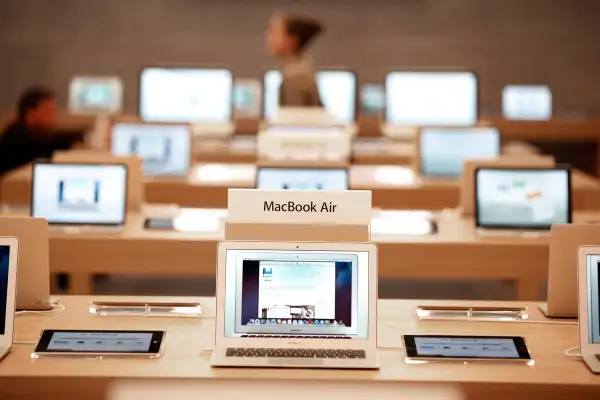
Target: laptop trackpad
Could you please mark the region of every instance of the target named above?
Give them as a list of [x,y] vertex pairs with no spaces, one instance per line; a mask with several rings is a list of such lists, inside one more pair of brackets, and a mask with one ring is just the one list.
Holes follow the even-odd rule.
[[267,358],[269,364],[284,365],[302,365],[306,366],[315,365],[323,365],[323,359],[297,358],[299,359],[291,358],[271,358]]

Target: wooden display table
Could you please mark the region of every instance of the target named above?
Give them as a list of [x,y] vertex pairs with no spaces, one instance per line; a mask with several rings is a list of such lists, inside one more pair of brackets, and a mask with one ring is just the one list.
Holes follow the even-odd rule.
[[[523,300],[539,300],[542,282],[547,279],[548,267],[548,235],[532,236],[481,235],[475,230],[471,219],[461,217],[455,210],[433,213],[439,230],[436,234],[421,236],[396,234],[394,229],[408,224],[407,220],[402,220],[392,211],[375,212],[371,239],[379,245],[379,274],[380,278],[449,280],[472,279],[486,279],[513,282],[516,286],[517,298]],[[93,294],[93,276],[98,275],[214,276],[216,261],[216,243],[224,238],[223,225],[226,216],[226,210],[185,210],[178,226],[194,232],[147,230],[143,229],[144,215],[131,214],[123,231],[97,230],[51,229],[50,268],[52,273],[67,273],[70,277],[70,294]],[[575,213],[576,222],[600,220],[600,213]],[[155,208],[148,214],[155,214],[159,208]]]
[[[439,180],[419,178],[411,168],[395,166],[352,165],[350,169],[350,188],[358,190],[371,190],[373,194],[373,207],[389,209],[426,209],[433,210],[458,207],[459,203],[460,186],[458,180]],[[256,179],[256,166],[252,164],[220,164],[205,163],[195,165],[187,178],[145,178],[145,200],[150,203],[173,203],[185,207],[223,208],[227,206],[227,192],[229,188],[254,188]],[[0,204],[19,205],[29,204],[31,193],[31,167],[28,166],[13,172],[0,181]],[[600,210],[600,183],[594,178],[575,169],[572,174],[573,196],[573,209],[578,210]]]
[[[466,399],[572,399],[583,400],[600,398],[600,377],[590,373],[581,360],[564,356],[564,351],[578,343],[577,323],[561,321],[548,321],[537,310],[535,303],[529,304],[529,322],[470,322],[416,321],[413,310],[419,305],[523,306],[523,303],[515,303],[380,300],[378,306],[378,343],[381,369],[377,371],[303,370],[294,369],[211,368],[209,362],[214,340],[214,329],[215,302],[213,298],[63,297],[57,298],[67,307],[63,313],[46,315],[26,314],[15,319],[14,349],[0,363],[0,399],[74,399],[103,400],[110,383],[118,379],[193,379],[200,383],[206,379],[220,379],[225,386],[230,379],[248,379],[264,381],[266,386],[274,379],[286,379],[297,380],[302,388],[304,381],[325,380],[372,382],[387,382],[391,384],[424,383],[452,383],[463,391]],[[160,359],[34,359],[29,358],[34,344],[43,328],[66,329],[119,329],[142,330],[167,329],[164,353]],[[429,334],[517,335],[525,337],[536,366],[487,364],[477,365],[453,364],[405,364],[400,339],[401,334]],[[198,301],[203,305],[205,318],[99,317],[88,315],[88,307],[91,300],[119,301]]]

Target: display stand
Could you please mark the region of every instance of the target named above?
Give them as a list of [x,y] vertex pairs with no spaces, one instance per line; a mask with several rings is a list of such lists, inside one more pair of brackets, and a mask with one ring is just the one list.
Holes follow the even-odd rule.
[[127,212],[140,212],[144,201],[143,167],[141,158],[134,156],[117,156],[105,151],[81,150],[73,150],[69,151],[59,152],[54,153],[53,162],[72,164],[76,163],[85,164],[123,164],[127,166]]
[[[225,225],[225,240],[297,241],[344,242],[370,242],[371,191],[328,191],[228,189],[228,219]],[[305,211],[277,211],[277,205],[289,205],[291,202],[296,206],[303,206]]]
[[463,165],[463,173],[460,179],[460,199],[459,204],[462,214],[466,216],[472,216],[474,213],[475,187],[475,171],[479,168],[508,168],[512,169],[527,168],[553,168],[556,162],[552,156],[545,156],[532,154],[530,155],[505,155],[491,159],[473,159],[465,161]]

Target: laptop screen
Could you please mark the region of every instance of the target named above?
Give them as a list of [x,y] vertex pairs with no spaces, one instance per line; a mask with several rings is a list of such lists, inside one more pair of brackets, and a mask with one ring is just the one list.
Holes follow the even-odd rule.
[[368,253],[364,252],[280,251],[256,250],[228,250],[226,256],[226,285],[225,324],[226,336],[234,337],[246,334],[339,335],[366,338],[368,333]]
[[[342,123],[350,124],[355,121],[356,99],[356,90],[357,88],[356,77],[353,72],[340,70],[323,70],[317,72],[316,76],[317,86],[321,100],[325,109]],[[264,116],[266,121],[271,121],[275,118],[279,105],[279,90],[282,80],[281,72],[277,70],[269,70],[264,77]]]
[[599,293],[600,289],[600,255],[587,255],[587,275],[588,317],[588,337],[589,343],[600,344],[600,297]]
[[5,245],[0,245],[0,335],[4,335],[6,328],[6,320],[8,293],[8,274],[10,250],[10,247]]
[[191,138],[191,131],[189,125],[158,125],[127,123],[118,123],[113,126],[111,137],[111,152],[116,155],[138,155],[143,161],[144,173],[150,175],[170,175],[181,176],[188,174],[190,166]]
[[272,189],[277,190],[281,189],[306,190],[348,190],[348,172],[344,169],[304,169],[282,168],[259,168],[257,179],[257,189]]
[[503,115],[505,119],[512,120],[550,120],[552,117],[552,96],[550,88],[547,86],[521,85],[508,85],[503,89],[502,102]]
[[388,124],[421,126],[432,125],[474,125],[478,119],[478,86],[476,74],[469,71],[399,71],[388,74],[386,81],[386,120]]
[[140,81],[140,102],[139,113],[144,121],[153,122],[177,122],[227,124],[231,121],[232,115],[233,77],[231,71],[224,69],[175,68],[147,68],[142,71]]
[[501,150],[500,135],[497,129],[493,128],[423,128],[420,133],[419,142],[420,173],[424,176],[437,177],[457,177],[461,175],[464,161],[470,159],[490,158],[498,156]]
[[570,190],[570,174],[568,169],[531,169],[527,170],[507,169],[484,169],[477,169],[475,174],[476,212],[476,224],[480,227],[495,227],[518,228],[549,229],[552,224],[565,223],[570,223],[571,219]]
[[123,90],[121,81],[117,78],[87,77],[75,77],[71,82],[69,90],[69,109],[76,113],[100,113],[111,114],[118,113],[122,108],[122,92]]
[[121,225],[125,222],[126,205],[127,168],[123,165],[92,165],[70,164],[34,164],[31,210],[32,216],[46,219],[49,223],[64,224],[110,225]]

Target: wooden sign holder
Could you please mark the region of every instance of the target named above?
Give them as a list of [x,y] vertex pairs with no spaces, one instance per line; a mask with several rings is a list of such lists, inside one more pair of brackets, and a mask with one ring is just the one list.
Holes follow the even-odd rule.
[[54,153],[53,162],[71,164],[77,163],[84,164],[123,164],[127,166],[127,212],[140,212],[144,201],[143,167],[141,158],[134,156],[117,156],[105,151],[91,150],[72,150],[70,151],[58,152]]

